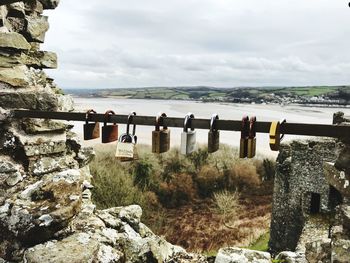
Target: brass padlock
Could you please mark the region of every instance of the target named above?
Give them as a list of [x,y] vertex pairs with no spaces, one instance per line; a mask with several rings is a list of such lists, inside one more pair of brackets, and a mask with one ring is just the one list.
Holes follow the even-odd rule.
[[135,133],[136,133],[136,126],[134,123],[133,128],[133,132],[134,133],[130,134],[130,125],[133,119],[133,118],[136,114],[137,113],[133,112],[128,116],[127,124],[127,128],[126,133],[122,134],[119,138],[118,142],[117,143],[117,147],[115,157],[119,160],[123,162],[130,161],[138,159],[137,148],[136,150],[137,137]]
[[210,122],[210,127],[208,135],[208,151],[209,153],[213,153],[216,152],[219,148],[219,141],[220,133],[218,129],[217,128],[216,122],[219,118],[218,114],[213,114],[213,115]]
[[107,125],[108,120],[109,122],[110,116],[111,115],[115,115],[114,111],[113,111],[110,110],[105,113],[104,125],[102,128],[102,143],[108,143],[113,142],[118,140],[118,125],[115,123],[111,125]]
[[170,148],[170,130],[169,128],[163,125],[163,129],[160,129],[160,124],[164,122],[164,117],[168,116],[164,113],[160,113],[156,118],[156,124],[155,131],[152,131],[152,152],[155,153],[162,153],[167,152]]
[[287,121],[284,119],[280,122],[272,122],[270,128],[269,136],[270,138],[269,142],[270,148],[273,151],[279,151],[281,142],[284,137],[284,133],[282,136],[281,133],[281,125]]
[[89,123],[91,113],[92,114],[97,114],[95,113],[97,112],[92,109],[91,109],[86,112],[86,117],[85,115],[86,122],[83,127],[84,133],[84,140],[90,140],[94,139],[99,138],[100,134],[100,130],[99,123],[97,122],[93,123]]
[[241,137],[240,142],[240,148],[239,157],[242,158],[246,158],[248,153],[248,147],[249,129],[249,118],[248,116],[244,116],[242,119]]
[[250,118],[249,134],[247,150],[247,157],[250,158],[254,158],[256,154],[256,118],[255,116]]
[[[188,113],[185,118],[184,124],[184,128],[182,133],[181,134],[181,145],[180,150],[181,154],[187,155],[190,154],[196,150],[196,130],[195,132],[194,128],[191,128],[192,125],[192,124],[191,120],[194,119],[194,115],[192,113]],[[190,128],[192,129],[189,132],[188,129]]]

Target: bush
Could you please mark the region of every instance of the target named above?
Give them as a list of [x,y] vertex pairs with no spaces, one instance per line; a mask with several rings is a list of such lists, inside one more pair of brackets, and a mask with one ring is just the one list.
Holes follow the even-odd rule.
[[134,180],[134,184],[138,186],[143,190],[150,190],[155,191],[158,189],[159,185],[159,170],[157,171],[153,164],[149,159],[145,158],[146,159],[141,159],[137,161],[135,161],[133,170]]
[[194,165],[195,171],[198,171],[203,165],[207,164],[208,158],[208,149],[206,148],[198,148],[198,150],[189,155],[188,158],[192,163]]
[[192,178],[190,175],[183,173],[177,175],[169,182],[164,182],[160,184],[158,195],[160,201],[164,207],[172,208],[181,206],[186,204],[194,198],[195,194],[195,190],[193,184]]
[[255,166],[254,166],[252,162],[245,160],[241,161],[239,161],[234,164],[231,169],[227,171],[226,177],[227,183],[228,188],[231,189],[237,190],[240,192],[250,189],[254,189],[259,186],[261,182]]
[[230,215],[232,216],[237,215],[238,210],[240,206],[239,203],[239,193],[237,192],[230,192],[226,190],[223,191],[214,193],[213,198],[214,202],[216,205],[219,213],[226,215]]
[[186,156],[182,155],[179,150],[175,148],[171,150],[167,153],[160,155],[159,154],[160,162],[163,168],[162,173],[162,180],[166,182],[170,182],[174,177],[176,175],[182,173],[188,173],[192,171],[191,163],[189,161]]
[[204,165],[200,170],[195,180],[197,184],[199,193],[202,197],[207,197],[212,196],[213,192],[224,188],[224,181],[223,174],[218,171],[217,168],[208,165]]

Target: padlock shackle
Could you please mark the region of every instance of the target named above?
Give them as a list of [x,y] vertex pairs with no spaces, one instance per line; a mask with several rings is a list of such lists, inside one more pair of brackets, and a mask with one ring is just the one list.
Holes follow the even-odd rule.
[[85,117],[86,123],[87,125],[88,123],[88,122],[90,118],[90,114],[96,114],[96,111],[92,109],[89,109],[86,113]]
[[[168,116],[164,113],[158,113],[158,115],[156,117],[156,131],[160,131],[160,122],[164,123],[163,122],[164,118]],[[163,125],[163,129],[168,129],[168,127]]]
[[[284,123],[286,123],[286,119],[282,119],[280,122],[280,129],[282,125],[283,127]],[[280,140],[281,142],[284,138],[285,134],[283,133],[280,138]]]
[[219,118],[218,114],[213,114],[211,118],[210,125],[210,130],[211,132],[219,130],[215,127],[217,127],[217,120],[219,120]]
[[248,139],[249,135],[249,117],[247,116],[243,116],[242,121],[241,138],[244,139]]
[[[104,126],[106,126],[108,121],[109,121],[110,117],[110,115],[115,115],[115,112],[113,110],[109,110],[105,112],[104,119]],[[114,125],[116,124],[115,122]]]
[[183,131],[186,132],[187,132],[188,128],[191,128],[192,131],[195,129],[189,126],[193,126],[191,124],[191,120],[195,118],[193,113],[188,113],[185,117],[184,123],[184,127]]
[[[126,132],[129,136],[130,134],[129,129],[131,122],[132,124],[133,116],[136,116],[136,112],[132,112],[128,115],[127,124],[127,132]],[[136,130],[136,124],[133,124],[133,136],[135,136]]]
[[256,117],[254,116],[250,118],[249,133],[249,137],[250,139],[254,139],[256,136]]

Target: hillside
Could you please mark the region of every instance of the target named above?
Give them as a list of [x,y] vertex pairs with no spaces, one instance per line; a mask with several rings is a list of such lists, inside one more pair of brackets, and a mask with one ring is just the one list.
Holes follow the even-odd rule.
[[197,87],[156,87],[124,89],[65,89],[66,92],[77,96],[90,97],[109,97],[135,99],[186,100],[196,100],[206,102],[224,102],[247,103],[258,103],[298,104],[310,104],[333,105],[350,105],[350,86],[321,86],[299,87],[274,87],[230,88],[225,88],[205,87],[199,86]]

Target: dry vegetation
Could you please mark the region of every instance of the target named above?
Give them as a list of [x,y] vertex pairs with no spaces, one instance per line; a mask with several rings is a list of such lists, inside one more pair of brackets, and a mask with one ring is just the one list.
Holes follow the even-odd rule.
[[260,157],[252,160],[242,160],[237,157],[237,151],[231,147],[223,146],[217,153],[209,155],[206,149],[202,147],[196,152],[189,156],[182,156],[177,149],[173,149],[166,154],[158,155],[151,154],[148,146],[139,146],[140,160],[128,163],[121,163],[114,158],[115,145],[107,146],[96,146],[96,157],[90,166],[93,177],[93,199],[99,208],[135,204],[140,204],[144,210],[143,220],[156,234],[165,236],[170,242],[180,245],[189,250],[199,252],[212,252],[223,246],[235,246],[248,247],[268,232],[270,220],[272,186],[274,170],[274,162]]

